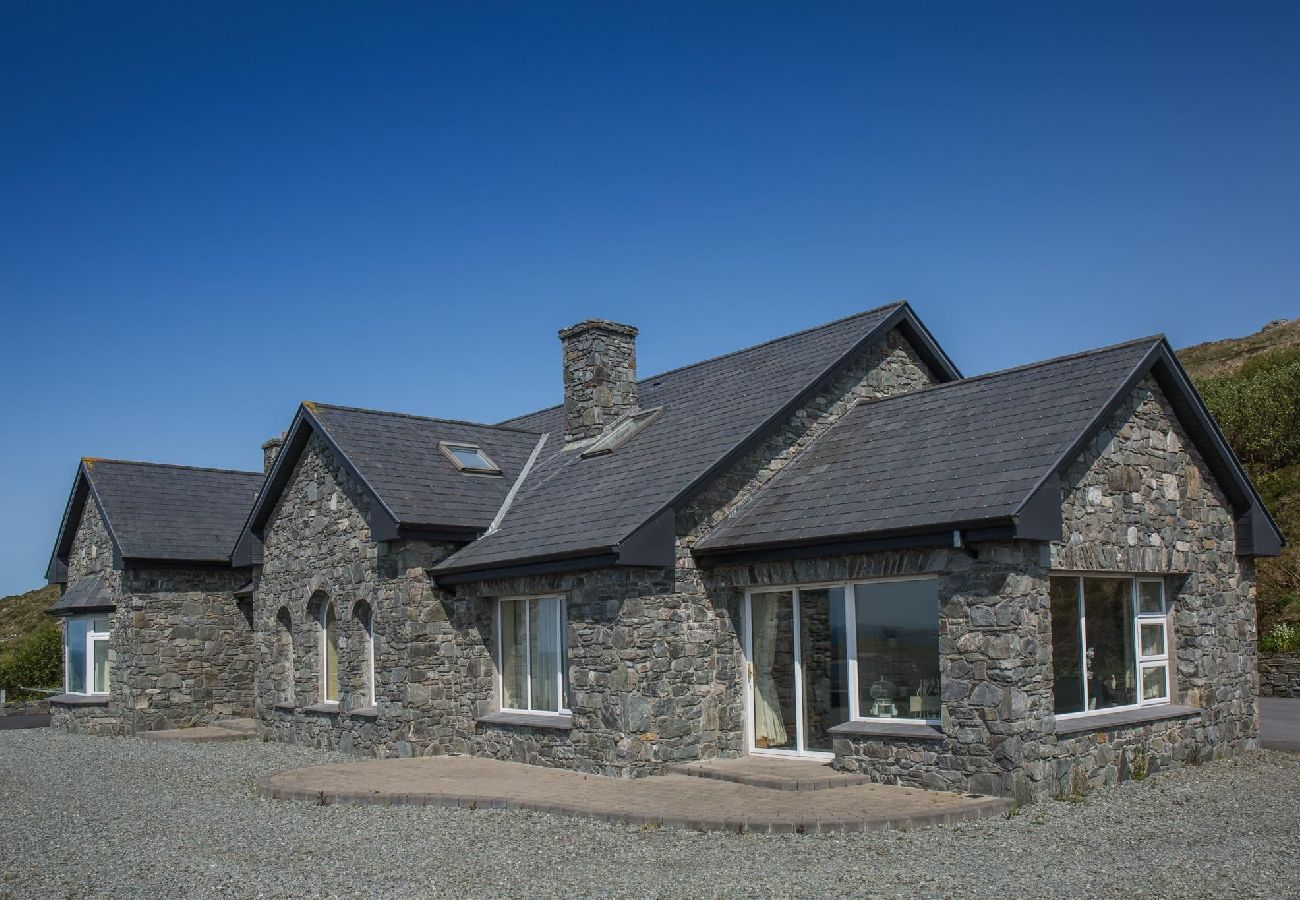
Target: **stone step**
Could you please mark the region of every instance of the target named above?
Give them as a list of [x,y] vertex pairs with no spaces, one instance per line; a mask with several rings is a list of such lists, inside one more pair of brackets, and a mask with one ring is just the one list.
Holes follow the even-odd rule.
[[212,721],[211,726],[225,729],[247,735],[251,735],[255,734],[257,726],[256,720],[252,718],[225,718]]
[[870,783],[869,776],[858,774],[837,772],[826,763],[811,759],[783,759],[772,757],[743,757],[735,759],[712,760],[679,764],[667,767],[670,773],[730,782],[775,790],[792,791],[816,791]]
[[171,729],[145,732],[140,735],[143,739],[159,742],[216,742],[239,741],[251,739],[251,734],[220,727],[210,726],[202,726],[191,728]]

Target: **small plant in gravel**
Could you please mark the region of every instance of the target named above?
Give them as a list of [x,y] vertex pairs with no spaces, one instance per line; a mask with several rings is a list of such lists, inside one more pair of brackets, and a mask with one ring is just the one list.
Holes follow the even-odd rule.
[[1087,799],[1087,795],[1090,787],[1086,776],[1081,768],[1073,768],[1071,776],[1069,792],[1061,795],[1058,799],[1072,803],[1080,803]]
[[1149,772],[1148,755],[1140,751],[1135,754],[1134,760],[1130,768],[1130,777],[1134,780],[1141,781],[1147,778]]

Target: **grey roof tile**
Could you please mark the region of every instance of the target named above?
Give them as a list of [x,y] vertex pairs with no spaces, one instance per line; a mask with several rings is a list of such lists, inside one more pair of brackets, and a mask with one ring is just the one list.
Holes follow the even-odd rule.
[[615,453],[583,459],[578,450],[563,451],[563,409],[554,407],[507,421],[504,425],[551,433],[553,437],[521,488],[498,531],[482,537],[445,560],[436,570],[448,572],[609,550],[627,538],[842,359],[850,350],[874,335],[904,304],[892,304],[760,345],[638,381],[638,403],[643,409],[663,405],[664,412]]
[[264,479],[262,473],[234,471],[104,459],[86,459],[82,464],[108,521],[108,525],[123,557],[183,561],[226,561]]
[[[541,435],[522,429],[315,403],[304,405],[400,524],[412,526],[485,529],[489,525]],[[503,470],[500,476],[469,474],[458,470],[438,446],[440,441],[471,444],[480,447]]]
[[1087,429],[1136,369],[1160,344],[1161,338],[1145,339],[860,404],[696,546],[703,552],[863,536],[912,529],[938,528],[1012,516]]
[[109,610],[115,608],[115,602],[109,584],[103,576],[97,574],[80,579],[66,589],[60,599],[46,609],[47,614],[61,616],[94,610]]

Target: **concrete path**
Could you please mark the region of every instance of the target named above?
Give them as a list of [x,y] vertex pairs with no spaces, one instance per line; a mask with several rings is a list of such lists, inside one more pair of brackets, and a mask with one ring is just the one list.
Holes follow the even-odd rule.
[[1002,813],[1011,808],[1011,800],[862,783],[817,791],[787,791],[677,774],[635,779],[622,779],[463,756],[376,760],[288,770],[257,781],[258,792],[267,797],[302,801],[532,810],[623,824],[675,826],[699,830],[776,832],[861,831],[969,820]]
[[8,715],[0,716],[0,730],[24,729],[48,727],[50,723],[50,717],[47,713],[37,715]]
[[217,720],[209,725],[187,728],[167,729],[140,733],[142,739],[159,742],[179,743],[196,742],[223,742],[247,740],[254,736],[256,729],[255,719],[247,718]]
[[1300,699],[1290,698],[1263,697],[1259,698],[1261,708],[1260,741],[1264,748],[1300,752]]

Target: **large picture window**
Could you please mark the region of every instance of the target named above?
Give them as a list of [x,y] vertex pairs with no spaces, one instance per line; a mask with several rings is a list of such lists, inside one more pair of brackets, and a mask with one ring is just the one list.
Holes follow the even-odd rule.
[[1168,637],[1164,585],[1161,579],[1121,577],[1053,576],[1050,583],[1055,709],[1059,716],[1169,702]]
[[567,710],[568,696],[567,631],[564,599],[557,597],[501,599],[498,608],[498,650],[501,708],[505,710],[561,713]]
[[65,689],[67,693],[86,694],[108,694],[110,674],[109,647],[109,616],[102,615],[69,617],[64,626],[65,671]]

